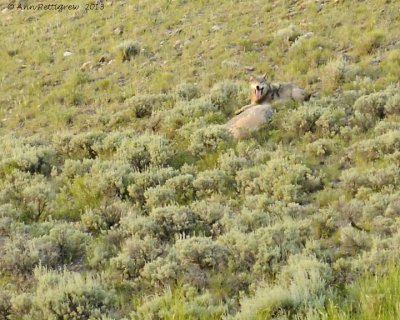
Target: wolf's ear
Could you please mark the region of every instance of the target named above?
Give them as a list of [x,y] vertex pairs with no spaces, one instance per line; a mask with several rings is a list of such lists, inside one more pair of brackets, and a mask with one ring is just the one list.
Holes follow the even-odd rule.
[[251,82],[256,80],[254,76],[250,76],[249,81]]
[[267,73],[265,73],[262,75],[262,79],[265,80],[266,80]]

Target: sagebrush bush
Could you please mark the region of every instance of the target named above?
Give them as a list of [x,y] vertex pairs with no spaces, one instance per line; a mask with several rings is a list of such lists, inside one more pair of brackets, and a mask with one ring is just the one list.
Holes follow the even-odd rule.
[[10,173],[15,169],[26,172],[35,173],[40,173],[47,176],[49,175],[53,166],[57,165],[57,157],[58,155],[56,149],[44,141],[35,138],[31,139],[18,138],[13,135],[8,135],[3,137],[0,143],[0,148],[2,151],[0,157],[0,177]]
[[106,288],[103,284],[101,278],[88,275],[85,277],[78,273],[65,270],[59,272],[47,270],[46,268],[40,267],[35,270],[35,278],[38,283],[32,300],[32,316],[48,319],[58,319],[62,318],[77,319],[102,319],[108,316],[113,316],[117,301],[115,292]]
[[153,261],[146,264],[141,272],[141,276],[144,280],[146,284],[157,289],[163,289],[174,286],[182,276],[183,270],[181,265],[176,257],[175,249],[170,249],[168,255],[159,257]]
[[[212,116],[216,114],[217,108],[212,103],[209,97],[204,96],[202,97],[193,99],[189,101],[182,101],[178,102],[174,108],[170,110],[158,112],[156,115],[157,119],[161,124],[161,129],[170,135],[173,135],[175,130],[179,129],[194,120],[208,115]],[[180,134],[187,138],[186,134]]]
[[286,27],[278,30],[276,31],[275,36],[289,42],[294,42],[301,34],[301,32],[299,28],[293,24],[291,24]]
[[371,139],[365,139],[353,145],[349,148],[349,157],[353,159],[363,159],[373,161],[393,153],[397,151],[400,147],[400,141],[399,130],[392,130],[383,134]]
[[316,123],[322,114],[323,110],[320,106],[316,105],[308,104],[304,104],[297,109],[293,111],[287,116],[283,119],[280,125],[284,131],[284,134],[290,138],[294,138],[303,135],[307,132],[314,132],[316,129]]
[[196,201],[191,203],[191,208],[198,218],[203,224],[202,228],[210,234],[215,235],[219,235],[222,231],[221,218],[222,220],[223,216],[229,213],[229,208],[225,205],[221,203],[216,199],[215,200],[211,199],[206,199],[208,200],[204,200]]
[[174,104],[175,100],[173,96],[168,94],[160,94],[156,95],[143,95],[135,96],[125,101],[125,103],[132,111],[135,116],[139,118],[147,117],[151,115],[155,112],[171,108]]
[[[393,102],[394,96],[397,91],[394,87],[388,87],[386,90],[377,92],[362,96],[356,100],[353,106],[354,112],[354,124],[357,125],[364,130],[367,130],[373,127],[378,121],[382,119],[386,116],[388,110],[392,114],[395,107],[392,106]],[[391,102],[387,107],[388,99]],[[391,97],[391,100],[388,98]]]
[[2,288],[1,290],[0,288],[0,315],[4,320],[9,319],[9,317],[11,313],[12,304],[11,303],[12,296],[10,292]]
[[81,216],[81,222],[85,229],[93,233],[98,233],[102,231],[117,227],[122,216],[125,213],[129,210],[126,205],[120,201],[115,201],[111,203],[106,202],[99,208],[87,208],[85,212]]
[[277,157],[272,159],[265,165],[261,165],[247,169],[242,170],[237,173],[236,180],[239,192],[250,195],[254,195],[263,192],[267,193],[276,200],[282,200],[288,202],[302,202],[306,201],[306,194],[311,191],[316,190],[322,185],[319,177],[312,173],[312,171],[304,165],[296,163],[296,160],[288,157],[284,158]]
[[117,49],[119,52],[121,56],[122,60],[122,62],[129,61],[134,57],[140,54],[141,50],[141,46],[139,42],[132,40],[127,40],[118,45]]
[[195,188],[196,196],[200,198],[214,194],[221,193],[223,194],[230,191],[232,187],[233,180],[223,171],[218,169],[208,170],[202,172],[198,174],[196,178],[193,182],[193,187]]
[[150,207],[148,208],[153,208],[166,206],[172,204],[176,202],[175,191],[174,189],[169,187],[165,185],[160,186],[160,185],[157,186],[149,188],[145,191],[144,196],[146,202],[146,206]]
[[62,167],[62,171],[60,176],[63,178],[69,179],[73,179],[77,176],[82,176],[90,171],[91,168],[95,160],[94,159],[90,159],[84,158],[86,159],[80,160],[66,159]]
[[194,198],[194,193],[195,193],[194,189],[193,184],[195,178],[192,174],[189,173],[178,175],[169,179],[165,182],[165,186],[169,188],[174,191],[174,199],[180,204],[185,204],[191,202]]
[[130,238],[125,241],[119,254],[115,257],[110,260],[110,264],[112,268],[113,272],[119,272],[124,279],[132,279],[139,276],[141,270],[145,265],[153,260],[159,256],[163,251],[159,241],[156,239],[149,237],[148,236],[142,239],[136,236]]
[[362,171],[357,168],[353,168],[343,171],[340,178],[342,182],[344,189],[349,192],[355,194],[360,187],[372,188],[374,190],[380,190],[386,187],[394,187],[398,186],[398,181],[397,177],[399,173],[399,168],[395,165],[391,165],[380,169],[372,168],[366,171]]
[[213,239],[202,237],[191,237],[191,238],[179,240],[175,245],[177,258],[181,261],[183,265],[190,266],[192,263],[202,269],[224,270],[228,257],[228,253],[227,249],[224,245],[211,240]]
[[126,161],[136,170],[142,171],[151,165],[156,166],[167,166],[173,155],[174,151],[171,147],[168,139],[164,137],[157,135],[144,134],[132,139],[123,141],[116,152],[116,158],[120,160]]
[[190,208],[183,206],[179,206],[172,205],[153,209],[150,213],[149,217],[154,223],[158,227],[158,232],[157,236],[162,240],[172,240],[175,235],[182,234],[188,234],[192,233],[195,229],[196,225],[196,217]]
[[224,126],[220,125],[214,125],[210,126],[196,130],[192,135],[190,144],[189,149],[194,155],[200,157],[213,152],[222,150],[228,147],[232,140],[232,135]]
[[179,98],[189,101],[200,96],[200,92],[198,87],[196,84],[188,83],[182,83],[175,88],[175,92],[178,96]]
[[245,105],[249,98],[247,97],[249,96],[247,87],[242,84],[237,83],[230,81],[224,81],[218,83],[213,86],[210,92],[211,97],[211,101],[218,109],[222,111],[226,114],[232,114],[233,110],[240,106]]
[[230,148],[226,153],[222,153],[219,158],[218,160],[220,169],[226,172],[231,176],[235,176],[237,172],[252,165],[253,163],[253,159],[249,159],[243,156],[236,155],[234,151]]
[[291,255],[301,253],[305,246],[303,239],[309,237],[311,233],[311,229],[306,220],[302,220],[301,223],[294,221],[291,219],[286,219],[281,223],[276,225],[260,228],[255,231],[255,235],[258,246],[255,256],[253,271],[257,274],[265,276],[274,277],[280,270],[282,265],[286,264],[287,260]]
[[137,320],[141,319],[145,320],[156,319],[197,319],[201,320],[212,319],[220,319],[224,313],[226,315],[226,308],[215,298],[207,291],[199,295],[194,287],[184,286],[182,288],[178,288],[172,291],[169,287],[162,295],[153,297],[139,306],[137,310],[131,314],[132,319]]
[[337,148],[337,143],[335,140],[331,139],[318,139],[312,143],[307,146],[307,151],[314,156],[319,157],[323,157],[330,156]]
[[320,262],[314,258],[301,255],[293,255],[288,262],[288,266],[284,268],[278,278],[279,280],[276,285],[269,285],[265,283],[258,284],[253,298],[246,298],[242,300],[240,312],[236,315],[235,319],[257,319],[273,317],[279,315],[284,318],[296,314],[296,310],[301,310],[301,307],[310,307],[321,308],[324,304],[326,297],[324,292],[331,279],[331,271],[328,265]]
[[140,205],[144,205],[145,201],[144,193],[148,188],[153,187],[164,184],[166,180],[167,180],[177,175],[177,171],[170,167],[162,168],[152,167],[148,167],[145,171],[141,172],[134,172],[132,175],[132,181],[127,188],[129,195],[133,202]]
[[45,176],[38,174],[31,175],[30,173],[15,170],[2,181],[0,195],[0,203],[11,203],[19,212],[19,219],[23,221],[37,221],[52,211],[51,204],[55,197],[54,187]]

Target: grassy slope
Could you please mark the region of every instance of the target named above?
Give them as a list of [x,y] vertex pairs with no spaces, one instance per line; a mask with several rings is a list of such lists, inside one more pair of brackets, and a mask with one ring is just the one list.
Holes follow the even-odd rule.
[[[253,66],[257,72],[266,72],[270,78],[281,81],[293,80],[314,92],[332,90],[331,79],[325,72],[334,72],[324,65],[341,59],[343,53],[349,54],[360,70],[353,70],[362,77],[366,76],[374,80],[370,86],[381,88],[396,79],[397,70],[390,65],[378,66],[370,63],[373,58],[378,57],[385,60],[400,36],[395,2],[387,4],[383,1],[326,3],[279,1],[249,4],[241,1],[214,2],[210,1],[167,1],[163,2],[141,1],[139,5],[119,1],[101,11],[56,13],[50,12],[10,12],[2,14],[2,85],[2,117],[8,118],[4,129],[13,129],[19,121],[25,123],[26,130],[51,130],[62,127],[64,120],[72,114],[78,118],[91,118],[90,114],[117,110],[122,100],[143,92],[155,93],[173,88],[177,84],[188,81],[200,84],[205,90],[222,79],[247,79],[247,73],[242,66]],[[87,61],[97,62],[103,54],[109,54],[115,59],[115,48],[124,39],[138,40],[146,50],[151,59],[144,55],[129,63],[121,63],[120,59],[98,71],[93,71],[82,74],[78,68]],[[294,24],[301,33],[314,32],[315,36],[309,47],[298,50],[289,50],[290,43],[275,36],[276,31],[289,26]],[[70,109],[75,95],[79,95],[80,106],[78,110]],[[115,35],[112,30],[121,25],[125,28],[123,35]],[[182,55],[178,55],[174,46],[178,40],[182,42]],[[240,67],[228,67],[223,61],[237,63]],[[62,57],[65,50],[73,51],[72,57]],[[348,83],[347,88],[359,87],[364,84]],[[211,31],[216,24],[222,28],[216,32]],[[327,90],[324,81],[330,86]]]
[[[388,259],[393,248],[387,243],[396,239],[398,183],[374,173],[374,169],[390,170],[399,161],[396,152],[378,148],[387,141],[377,142],[379,156],[374,156],[374,148],[356,147],[382,133],[398,133],[398,113],[392,112],[364,130],[360,128],[366,120],[356,114],[353,103],[359,96],[382,90],[399,81],[400,67],[400,14],[397,1],[205,1],[140,1],[138,5],[125,1],[116,1],[101,11],[54,12],[14,11],[1,13],[0,76],[0,131],[5,149],[0,176],[3,188],[13,180],[20,154],[7,149],[11,131],[20,139],[34,135],[43,144],[56,150],[57,154],[50,162],[54,173],[40,172],[45,178],[34,197],[28,191],[0,197],[2,206],[10,202],[19,214],[15,214],[11,236],[4,232],[1,244],[13,251],[17,246],[13,241],[24,222],[32,228],[27,231],[31,238],[45,235],[51,237],[51,225],[64,222],[88,232],[84,250],[86,259],[69,259],[70,269],[81,273],[106,274],[105,286],[116,290],[119,303],[116,317],[127,316],[139,307],[136,316],[157,311],[166,318],[217,317],[222,313],[239,314],[245,318],[281,316],[311,318],[319,314],[332,318],[344,312],[367,319],[362,298],[359,308],[350,308],[342,301],[348,290],[344,283],[351,283],[363,269],[370,270],[378,257],[370,252],[385,251],[382,260]],[[173,114],[183,102],[174,96],[176,86],[187,83],[196,84],[201,95],[214,102],[212,93],[222,94],[228,88],[217,85],[239,83],[238,94],[217,111],[196,116],[208,126],[224,122],[243,99],[242,89],[250,73],[245,66],[254,66],[254,73],[266,72],[272,81],[293,81],[319,96],[314,106],[284,106],[274,119],[272,130],[239,144],[228,142],[205,154],[197,153],[193,146],[191,131],[201,128],[203,122],[195,123],[176,134],[174,129],[182,125],[162,121],[157,133],[168,137],[175,155],[171,161],[173,167],[181,173],[191,173],[192,169],[182,168],[183,162],[193,164],[196,176],[209,169],[222,168],[218,159],[231,151],[248,161],[245,170],[280,171],[284,177],[269,189],[255,192],[233,173],[227,176],[238,184],[223,194],[203,195],[200,186],[197,195],[175,200],[181,205],[191,205],[193,199],[218,202],[230,208],[239,217],[225,216],[221,223],[223,231],[213,233],[210,226],[196,226],[189,230],[192,234],[212,236],[214,243],[228,245],[230,252],[226,269],[206,270],[206,292],[199,290],[204,284],[185,269],[177,281],[182,285],[136,281],[134,276],[125,281],[110,265],[111,259],[123,253],[124,240],[133,235],[123,230],[106,227],[93,228],[86,213],[88,209],[101,209],[105,202],[119,199],[117,195],[108,196],[97,184],[105,175],[99,168],[100,176],[81,174],[68,176],[65,161],[69,159],[81,160],[92,157],[85,147],[75,150],[72,143],[64,148],[57,137],[72,134],[132,131],[145,134],[147,123],[157,117],[135,118],[135,96],[153,97],[162,93],[173,96]],[[40,294],[40,286],[34,281],[14,286],[10,284],[33,278],[30,268],[20,274],[5,271],[1,280],[15,297],[24,292]],[[287,257],[300,253],[294,247],[304,241],[304,270],[315,270],[329,285],[316,281],[303,286]],[[280,227],[288,230],[282,245],[288,256],[268,260],[267,252],[274,250],[272,244],[254,254],[248,235],[258,245],[270,241],[262,235],[277,232]],[[125,40],[139,41],[142,54],[123,64],[117,46]],[[50,203],[41,217],[30,217],[30,200],[43,194]],[[271,194],[272,204],[262,206],[264,215],[246,198],[264,193]],[[176,241],[156,235],[162,243],[144,244],[163,248],[162,257],[170,256]],[[123,158],[123,151],[107,150],[96,157],[103,161]],[[112,63],[81,71],[81,65],[90,60],[95,66],[102,56]],[[307,108],[322,113],[327,109],[333,111],[317,124]],[[131,209],[136,205],[131,191],[122,202]],[[248,270],[234,264],[235,259],[254,262]],[[91,250],[103,251],[102,245],[112,252],[94,259]],[[293,39],[312,31],[313,36],[294,45]],[[144,217],[160,199],[149,201],[145,202]],[[297,233],[290,228],[293,224],[305,232],[296,243]],[[244,244],[232,245],[238,228]],[[348,227],[350,216],[364,231]],[[275,208],[294,205],[295,214]],[[51,269],[64,264],[62,259],[46,265]],[[309,174],[323,182],[314,188]],[[181,239],[176,250],[184,252],[185,241]],[[361,181],[364,174],[374,176],[369,183]],[[218,272],[233,274],[225,279],[218,278]],[[270,158],[284,163],[284,167],[268,162]],[[114,28],[123,26],[123,35],[115,34]],[[112,240],[117,244],[111,250],[105,243]],[[27,180],[41,179],[38,174],[32,174]],[[63,57],[65,50],[71,50],[73,56]],[[277,296],[277,301],[267,300],[265,296]],[[171,105],[162,105],[160,115],[163,109],[171,110]],[[356,171],[344,175],[343,168]],[[14,307],[14,315],[25,309]],[[185,288],[185,282],[199,291]],[[389,98],[395,95],[390,89],[386,94]],[[270,270],[261,265],[271,262]],[[362,283],[355,290],[365,291]],[[313,279],[311,271],[303,277]],[[349,148],[356,145],[355,156]],[[303,174],[303,165],[311,170]],[[33,310],[35,316],[44,311]]]

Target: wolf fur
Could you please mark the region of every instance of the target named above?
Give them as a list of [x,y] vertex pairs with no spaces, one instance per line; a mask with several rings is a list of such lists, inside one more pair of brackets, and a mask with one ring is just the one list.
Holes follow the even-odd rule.
[[303,89],[292,83],[268,83],[266,79],[265,73],[262,77],[258,78],[252,76],[250,79],[250,91],[251,103],[241,108],[235,112],[236,115],[255,105],[269,103],[275,100],[292,100],[300,102],[306,101],[310,99],[310,95]]

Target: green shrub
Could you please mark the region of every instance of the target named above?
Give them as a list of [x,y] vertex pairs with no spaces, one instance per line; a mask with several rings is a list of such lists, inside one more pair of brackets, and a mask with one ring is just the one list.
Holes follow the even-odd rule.
[[4,205],[0,205],[0,236],[5,237],[7,237],[11,235],[15,230],[14,230],[16,226],[15,223],[17,219],[18,221],[19,214],[18,210],[16,210],[14,206],[10,204],[2,204]]
[[37,221],[52,211],[52,202],[55,198],[55,194],[53,186],[42,174],[32,174],[15,170],[2,181],[0,183],[1,188],[0,193],[0,203],[11,203],[19,212],[18,219],[29,222]]
[[82,176],[90,171],[91,168],[94,162],[94,160],[92,159],[88,159],[84,158],[86,159],[80,160],[66,159],[62,167],[62,174],[61,172],[62,177],[64,177],[68,179],[72,179],[76,177],[77,176]]
[[[194,193],[195,193],[193,185],[194,177],[191,173],[184,174],[178,175],[169,179],[165,182],[165,186],[175,191],[174,198],[179,204],[184,204],[188,203],[194,199]],[[182,167],[181,170],[182,173]]]
[[196,223],[196,218],[193,212],[187,207],[181,207],[173,205],[160,208],[155,208],[150,212],[149,217],[154,223],[158,227],[158,232],[157,236],[162,240],[172,240],[175,235],[182,234],[188,234],[192,233],[195,229]]
[[225,82],[220,82],[213,86],[210,92],[212,104],[216,106],[220,110],[226,114],[230,114],[239,106],[245,105],[248,99],[248,91],[247,86],[230,81],[223,81]]
[[148,188],[157,186],[162,184],[169,179],[177,175],[176,171],[170,167],[164,168],[149,168],[142,172],[134,172],[132,175],[132,183],[126,188],[132,201],[139,205],[144,205],[145,201],[144,193]]
[[200,95],[199,87],[194,84],[188,83],[182,83],[175,88],[175,92],[178,96],[180,98],[184,100],[190,101],[191,100],[199,97]]
[[218,151],[223,150],[231,143],[232,137],[230,133],[224,126],[220,125],[207,126],[207,127],[196,130],[192,135],[190,144],[189,149],[194,155],[200,157],[210,153]]
[[135,96],[125,101],[125,104],[131,108],[134,114],[138,118],[142,118],[150,116],[155,112],[160,111],[167,109],[171,109],[175,102],[174,97],[168,94],[159,94],[157,95],[143,95]]
[[307,152],[316,157],[323,157],[330,156],[336,150],[338,146],[336,141],[331,139],[318,139],[307,146]]
[[146,204],[149,208],[153,208],[166,206],[172,204],[177,201],[176,200],[176,191],[172,188],[168,187],[170,186],[162,185],[163,186],[157,185],[159,186],[152,187],[147,189],[144,193]]
[[169,140],[161,136],[156,135],[144,134],[132,139],[123,141],[116,152],[116,158],[120,160],[126,161],[135,169],[142,171],[151,165],[158,166],[167,166],[175,151],[171,148]]
[[193,186],[196,192],[196,196],[199,198],[209,196],[213,194],[225,194],[231,190],[233,181],[230,178],[224,171],[217,169],[212,170],[207,170],[200,173],[193,182]]
[[122,59],[122,62],[129,61],[131,60],[131,58],[136,56],[140,54],[141,50],[141,48],[140,44],[136,41],[131,40],[127,40],[123,42],[117,47]]
[[35,138],[29,139],[18,138],[13,135],[8,135],[3,137],[0,143],[0,148],[2,151],[0,155],[0,177],[8,174],[17,169],[18,170],[33,173],[40,173],[47,176],[49,175],[53,166],[57,165],[57,151],[46,143],[45,142]]
[[355,123],[365,130],[366,130],[374,126],[376,122],[384,117],[384,105],[385,107],[387,97],[385,93],[379,92],[358,98],[354,104],[354,115]]
[[400,113],[400,94],[396,94],[389,97],[384,108],[385,108],[385,113],[389,115],[399,115]]
[[298,27],[293,24],[290,24],[290,25],[284,28],[277,30],[275,35],[276,35],[277,38],[280,38],[286,41],[290,42],[294,42],[301,34],[301,32]]
[[104,132],[86,132],[88,133],[83,133],[72,136],[67,146],[61,146],[62,150],[67,150],[64,148],[67,148],[68,155],[74,155],[82,159],[84,158],[95,159],[98,155],[96,149],[96,145],[101,144],[106,135]]
[[222,229],[221,220],[225,214],[228,214],[229,208],[221,203],[217,200],[210,199],[205,200],[197,201],[191,203],[191,208],[196,215],[200,219],[203,224],[203,228],[206,232],[208,234],[214,235],[218,235],[222,233]]
[[64,270],[60,272],[51,271],[42,267],[35,269],[35,278],[37,282],[37,286],[32,300],[33,304],[33,310],[32,314],[35,318],[40,317],[43,319],[60,319],[64,318],[75,319],[101,319],[115,315],[117,300],[114,292],[105,288],[100,278],[89,275],[85,277],[78,273]]
[[132,279],[139,276],[141,270],[145,265],[145,264],[150,262],[156,258],[162,253],[162,249],[159,242],[155,239],[150,237],[146,237],[142,239],[134,236],[134,237],[127,239],[123,245],[120,253],[114,258],[110,259],[110,265],[113,271],[121,274],[124,279]]
[[115,201],[111,203],[106,203],[99,208],[87,208],[85,212],[81,217],[81,222],[85,229],[93,233],[98,233],[101,231],[108,230],[117,226],[118,226],[122,215],[127,211],[126,205],[120,201]]
[[30,319],[30,318],[29,314],[32,307],[32,294],[28,293],[21,293],[21,294],[13,296],[11,300],[12,306],[12,317],[14,317],[17,319],[22,319],[26,320]]
[[242,170],[237,173],[236,179],[238,190],[242,193],[249,195],[254,195],[263,192],[267,193],[276,200],[282,200],[288,202],[302,202],[306,201],[306,195],[310,192],[317,190],[321,187],[321,182],[319,177],[312,173],[312,171],[304,165],[296,163],[296,159],[288,157],[282,158],[277,156],[269,161],[266,165],[261,165],[247,169]]
[[[276,285],[269,285],[265,283],[258,284],[254,297],[242,299],[240,312],[236,315],[235,319],[265,319],[278,316],[285,318],[293,316],[304,307],[319,308],[323,307],[326,298],[324,292],[331,279],[331,271],[328,265],[318,261],[314,258],[301,255],[295,255],[290,258],[287,266],[283,268],[282,273],[278,276],[278,281]],[[301,312],[297,317],[302,318]]]
[[189,267],[193,264],[201,269],[224,270],[228,257],[228,253],[227,249],[224,245],[212,240],[213,239],[202,237],[190,237],[192,238],[179,240],[175,245],[177,258],[180,260],[183,265]]
[[12,296],[11,293],[2,288],[1,290],[0,288],[0,317],[5,320],[9,319],[9,317],[11,313],[11,306],[12,308],[11,300]]
[[181,320],[186,319],[193,319],[204,320],[209,319],[214,320],[222,318],[223,314],[226,314],[226,308],[215,298],[208,292],[200,294],[197,293],[195,288],[188,286],[184,286],[181,288],[179,287],[173,290],[169,288],[161,295],[153,297],[150,297],[143,302],[134,313],[131,314],[132,319],[141,319],[145,320],[156,319],[177,319]]
[[297,221],[291,219],[287,219],[278,224],[260,228],[255,231],[255,237],[257,245],[257,249],[255,253],[255,259],[253,268],[253,272],[260,276],[273,277],[280,271],[282,266],[286,264],[288,259],[292,255],[301,253],[304,248],[304,238],[310,237],[311,229],[307,220]]
[[296,110],[291,112],[286,117],[282,119],[282,123],[280,124],[285,135],[291,138],[296,138],[303,135],[307,132],[315,132],[316,128],[316,123],[317,121],[323,113],[323,109],[319,106],[311,103],[309,104],[305,104],[301,106]]
[[181,266],[175,255],[175,251],[172,249],[167,256],[163,256],[159,257],[153,261],[146,263],[141,273],[141,277],[147,282],[150,287],[158,289],[159,288],[166,288],[174,286],[182,275],[183,271]]
[[147,236],[156,237],[158,236],[160,227],[154,220],[146,216],[143,216],[136,212],[133,212],[121,218],[119,231],[124,235],[136,235],[141,238],[143,238]]
[[369,161],[378,159],[393,153],[397,151],[400,147],[400,139],[399,135],[400,131],[394,130],[381,135],[371,139],[365,139],[355,144],[350,147],[348,152],[350,157],[354,160],[359,159],[369,160]]
[[253,164],[251,159],[249,159],[243,156],[236,155],[234,151],[230,149],[225,153],[223,153],[220,155],[218,160],[220,169],[232,176],[235,176],[237,172],[243,169],[248,167]]
[[371,53],[376,49],[380,47],[384,42],[386,37],[386,33],[382,30],[374,30],[367,33],[365,33],[363,37],[358,39],[356,42],[355,50],[358,55],[365,55]]

